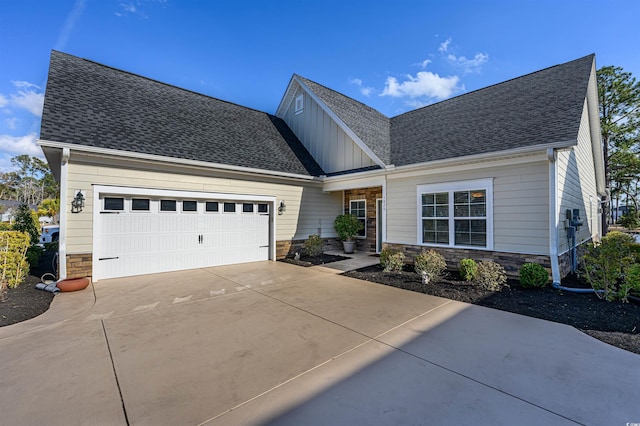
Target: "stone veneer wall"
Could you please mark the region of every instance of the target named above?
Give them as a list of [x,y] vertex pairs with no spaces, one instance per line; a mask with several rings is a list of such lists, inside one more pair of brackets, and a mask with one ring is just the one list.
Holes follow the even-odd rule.
[[510,253],[490,251],[484,251],[468,249],[432,247],[425,247],[421,246],[383,243],[383,248],[389,248],[403,251],[406,257],[406,262],[413,263],[415,256],[425,250],[432,249],[445,257],[449,269],[457,270],[461,259],[470,258],[479,261],[491,260],[503,266],[508,276],[514,278],[518,277],[521,266],[525,263],[536,263],[540,264],[551,273],[550,257],[546,255],[541,255]]
[[363,251],[376,252],[376,207],[377,199],[382,199],[382,186],[379,187],[375,187],[345,190],[344,193],[344,212],[348,214],[351,200],[366,200],[366,238],[362,239],[357,239],[357,249]]
[[[288,256],[293,256],[297,252],[304,253],[304,244],[305,240],[281,240],[276,242],[276,260],[280,260],[285,258]],[[336,238],[325,238],[323,247],[325,251],[331,250],[332,251],[342,251],[343,247],[341,241]]]
[[[564,277],[571,273],[571,257],[570,252],[566,252],[559,256],[559,261],[560,271],[561,277]],[[577,247],[577,255],[579,261],[583,255],[588,243],[589,245],[592,241],[591,239],[584,242]],[[580,265],[578,261],[578,269]]]
[[66,256],[67,278],[77,278],[92,277],[92,253],[83,253],[81,254],[69,254]]

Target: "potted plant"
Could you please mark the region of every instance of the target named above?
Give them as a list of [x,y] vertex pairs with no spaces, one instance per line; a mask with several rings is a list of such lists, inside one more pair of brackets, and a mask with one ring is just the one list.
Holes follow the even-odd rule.
[[355,241],[353,239],[364,226],[353,214],[343,214],[336,217],[334,224],[335,229],[343,243],[344,250],[347,255],[354,252]]

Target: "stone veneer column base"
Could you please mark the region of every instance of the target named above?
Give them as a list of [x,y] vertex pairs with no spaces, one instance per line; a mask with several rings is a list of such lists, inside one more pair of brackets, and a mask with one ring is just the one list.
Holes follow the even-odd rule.
[[67,254],[66,258],[67,276],[68,279],[77,278],[92,277],[92,253],[82,253],[80,254]]
[[[276,242],[276,260],[280,260],[285,258],[288,256],[293,256],[296,252],[300,253],[304,253],[304,244],[305,240],[280,240]],[[341,250],[343,249],[341,241],[335,238],[323,238],[324,243],[323,247],[325,251],[330,250]]]

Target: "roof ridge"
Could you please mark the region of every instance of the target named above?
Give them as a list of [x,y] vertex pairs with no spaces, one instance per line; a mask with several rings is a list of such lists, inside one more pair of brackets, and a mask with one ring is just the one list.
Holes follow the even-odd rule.
[[418,108],[391,117],[391,119],[398,117],[407,115],[421,111],[427,108],[461,98],[465,96],[480,92],[518,80],[525,78],[559,67],[565,66],[572,63],[584,60],[587,58],[595,58],[595,53],[591,53],[591,54],[559,64],[554,65],[519,76],[483,87],[449,98]]
[[125,70],[108,65],[89,59],[80,57],[64,52],[58,50],[52,49],[52,53],[58,53],[75,59],[84,61],[119,73],[126,74],[168,87],[174,89],[211,99],[249,110],[270,115],[275,115],[264,111],[250,107],[202,93],[194,90],[188,89],[172,84],[168,83],[130,71]]

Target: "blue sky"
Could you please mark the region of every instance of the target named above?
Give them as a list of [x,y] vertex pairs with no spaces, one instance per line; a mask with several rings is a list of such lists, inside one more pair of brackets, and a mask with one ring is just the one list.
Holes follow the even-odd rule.
[[221,1],[157,0],[5,0],[0,5],[0,171],[10,171],[10,158],[23,153],[43,157],[36,143],[51,49],[55,49],[211,96],[274,114],[293,72],[301,75],[370,105],[388,117],[595,52],[597,66],[618,65],[640,79],[640,32],[637,21],[640,14],[640,0],[557,0],[417,1],[279,0],[263,1],[237,0]]

